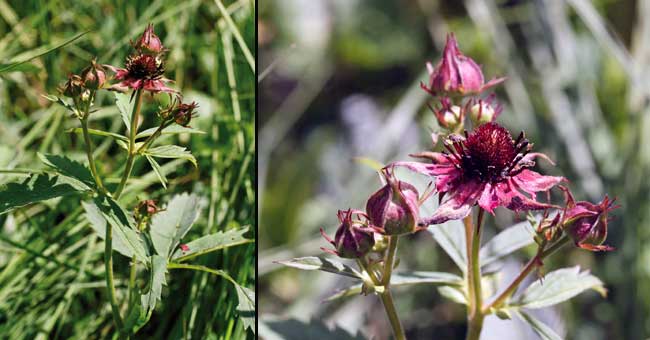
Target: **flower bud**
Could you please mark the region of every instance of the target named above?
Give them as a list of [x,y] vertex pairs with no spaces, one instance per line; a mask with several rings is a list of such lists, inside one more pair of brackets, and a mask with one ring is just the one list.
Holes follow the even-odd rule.
[[61,87],[59,89],[62,93],[64,95],[71,98],[76,98],[80,96],[84,91],[84,84],[82,78],[78,75],[70,74],[65,84]]
[[464,116],[463,108],[456,105],[452,105],[451,100],[447,97],[443,97],[440,99],[441,107],[437,109],[430,106],[430,108],[433,112],[440,126],[452,131],[455,131],[459,126],[463,124]]
[[562,222],[562,226],[565,231],[573,240],[578,247],[592,251],[609,251],[615,248],[603,244],[607,236],[608,212],[619,206],[613,206],[614,200],[610,200],[607,196],[598,204],[594,204],[589,202],[584,201],[574,202],[573,198],[567,190],[567,205]]
[[485,99],[472,100],[468,103],[470,114],[470,118],[475,126],[477,126],[486,123],[495,121],[502,111],[502,106],[494,101],[496,96],[492,95]]
[[429,71],[429,82],[428,87],[422,83],[421,87],[433,95],[441,94],[460,95],[475,94],[480,92],[503,81],[505,78],[494,79],[484,85],[484,77],[480,67],[470,58],[462,54],[458,48],[457,42],[453,34],[448,34],[446,43],[441,60],[434,69],[430,63],[426,64]]
[[158,54],[164,50],[162,43],[158,36],[154,33],[153,24],[149,24],[143,33],[133,46],[136,50],[152,54]]
[[397,235],[408,234],[416,231],[419,218],[419,196],[416,188],[409,183],[397,180],[388,168],[383,168],[383,174],[386,180],[386,185],[373,194],[367,201],[366,211],[372,224],[377,227],[383,230],[384,234],[389,235]]
[[181,126],[188,127],[191,119],[197,116],[195,110],[198,106],[197,102],[193,102],[188,104],[184,103],[179,104],[173,112],[173,116],[176,123]]
[[105,68],[95,62],[97,61],[93,59],[90,66],[89,66],[81,72],[81,77],[85,87],[89,89],[96,90],[103,87],[106,81]]
[[148,218],[161,210],[157,206],[155,200],[149,200],[144,200],[139,202],[136,207],[134,215],[137,221],[141,221],[146,218]]
[[[374,234],[374,230],[368,225],[367,216],[361,211],[349,209],[348,211],[338,210],[338,218],[341,223],[336,232],[334,240],[327,236],[321,228],[321,234],[327,241],[335,247],[335,250],[322,248],[323,250],[343,258],[361,258],[371,251],[375,243]],[[357,220],[353,220],[353,215],[357,215]]]

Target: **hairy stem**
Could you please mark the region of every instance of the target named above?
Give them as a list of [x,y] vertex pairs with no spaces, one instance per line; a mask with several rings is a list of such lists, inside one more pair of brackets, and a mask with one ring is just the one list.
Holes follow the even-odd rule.
[[[396,340],[405,340],[406,338],[401,322],[397,313],[390,289],[389,285],[385,284],[382,293],[378,292],[390,323]],[[373,282],[377,286],[382,285],[383,281],[379,280],[370,267],[366,258],[360,258],[359,263],[360,267],[367,272]],[[394,243],[396,248],[398,236],[392,236],[389,242],[389,248],[391,243],[393,238],[395,239]],[[390,278],[390,274],[387,276],[385,272],[382,277],[384,281],[386,277]],[[395,250],[392,251],[394,257]],[[389,255],[392,252],[389,250]],[[391,272],[392,270],[392,264],[391,266]]]
[[398,243],[399,236],[389,236],[389,240],[388,251],[384,266],[384,272],[382,276],[382,284],[385,286],[389,286],[391,277]]
[[396,310],[390,289],[386,288],[384,292],[379,295],[381,299],[393,330],[396,340],[406,340],[405,334]]
[[484,214],[484,210],[480,208],[479,209],[475,231],[472,232],[471,243],[471,252],[468,257],[471,270],[471,279],[470,283],[473,294],[473,299],[468,310],[468,330],[466,338],[468,340],[475,340],[479,339],[484,319],[484,315],[481,308],[482,304],[482,280],[479,255],[482,229],[481,227]]
[[513,280],[502,293],[497,296],[493,301],[483,308],[483,313],[488,313],[493,308],[498,308],[515,292],[521,283],[533,269],[542,264],[542,260],[553,253],[568,242],[570,238],[563,236],[562,238],[546,249],[544,246],[540,246],[535,256],[529,260],[529,262],[525,265],[521,271]]
[[115,199],[119,198],[124,188],[133,168],[136,153],[135,145],[135,141],[137,133],[137,124],[141,108],[142,98],[142,89],[137,89],[135,96],[135,104],[132,112],[130,126],[129,145],[128,156],[124,172],[120,182],[114,194]]
[[106,190],[98,173],[95,163],[93,155],[93,147],[90,138],[88,130],[88,118],[87,116],[81,119],[81,124],[85,145],[85,149],[89,164],[89,167],[94,180],[99,190],[105,193]]
[[112,247],[112,227],[110,223],[106,223],[105,242],[105,250],[104,254],[106,279],[108,293],[112,311],[114,321],[121,335],[123,327],[123,322],[120,313],[119,308],[116,297],[116,292],[114,282],[113,268]]

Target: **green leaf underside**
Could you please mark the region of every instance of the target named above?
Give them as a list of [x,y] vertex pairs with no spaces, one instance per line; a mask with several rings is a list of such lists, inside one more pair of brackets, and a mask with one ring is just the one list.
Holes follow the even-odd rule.
[[362,276],[358,271],[351,267],[334,260],[321,257],[302,257],[284,261],[278,261],[279,264],[303,270],[319,270],[349,277],[362,280]]
[[115,102],[118,109],[121,115],[123,121],[126,126],[127,132],[130,130],[131,119],[131,115],[133,110],[134,102],[130,100],[132,95],[115,92]]
[[[90,227],[95,231],[103,241],[105,238],[106,220],[95,203],[91,202],[82,202],[86,217],[90,223]],[[113,232],[112,249],[129,258],[133,258],[133,252],[121,235]]]
[[96,185],[90,170],[86,166],[79,162],[70,159],[64,156],[51,155],[38,153],[38,156],[43,163],[51,168],[61,175],[66,176],[79,181],[85,185],[89,191],[91,189],[96,190]]
[[154,172],[165,189],[167,188],[167,179],[165,175],[162,171],[159,164],[152,157],[148,155],[145,155],[145,157],[150,164]]
[[361,335],[352,335],[342,328],[337,327],[333,329],[328,327],[320,320],[314,319],[308,322],[296,319],[282,319],[272,320],[266,319],[260,321],[260,330],[259,337],[268,340],[291,340],[298,339],[321,340],[329,340],[333,339],[340,340],[364,340],[365,338]]
[[42,173],[40,174],[33,174],[19,183],[14,182],[6,184],[0,187],[0,215],[26,205],[72,194],[84,193],[88,191],[88,187],[77,180],[72,180],[64,176],[59,176]]
[[135,223],[132,217],[115,201],[111,198],[102,195],[94,198],[92,202],[100,212],[102,216],[113,228],[113,236],[114,240],[119,237],[137,260],[146,264],[147,252],[145,248],[141,237],[133,228]]
[[442,286],[437,288],[441,295],[452,301],[460,304],[467,305],[467,297],[465,293],[461,287],[449,286]]
[[235,229],[208,235],[202,237],[186,244],[188,250],[184,252],[181,248],[176,249],[171,257],[171,259],[177,262],[183,261],[215,251],[229,247],[253,242],[255,240],[248,239],[243,236],[249,230],[249,226],[242,229]]
[[[92,129],[88,129],[88,133],[92,135],[94,135],[106,137],[110,137],[127,142],[128,142],[128,137],[119,134],[101,130]],[[68,133],[83,133],[82,128],[78,127],[80,128],[72,128],[65,131]]]
[[168,257],[171,251],[179,245],[180,241],[189,230],[198,217],[200,209],[198,196],[185,194],[174,196],[168,204],[166,209],[154,215],[152,218],[150,235],[155,249],[158,254],[162,256]]
[[165,145],[147,149],[143,153],[154,157],[165,158],[178,158],[185,159],[191,162],[197,167],[197,162],[195,158],[190,151],[183,147],[175,145]]
[[520,295],[509,304],[510,306],[531,308],[531,309],[551,306],[570,299],[586,290],[593,289],[598,292],[603,296],[606,296],[606,291],[601,280],[592,275],[587,271],[580,272],[580,266],[560,269],[545,275],[543,279],[534,282]]
[[[162,135],[168,135],[185,133],[194,134],[205,134],[205,132],[200,130],[188,127],[177,125],[170,125],[162,131]],[[136,137],[137,139],[153,135],[158,128],[154,127],[155,128],[150,128],[143,131],[137,134]]]
[[9,63],[0,64],[0,73],[8,72],[14,70],[18,67],[38,57],[42,56],[51,52],[66,45],[71,43],[84,35],[90,31],[85,31],[74,36],[59,43],[53,43],[42,46],[26,52],[22,53],[14,58],[15,60]]
[[521,310],[513,310],[512,313],[516,315],[523,321],[530,325],[533,330],[540,336],[542,340],[562,340],[562,337],[555,332],[555,331],[545,324],[531,315]]
[[[409,286],[419,284],[448,285],[454,286],[463,284],[463,279],[456,275],[450,273],[438,272],[414,272],[410,273],[392,273],[390,287],[396,287]],[[341,298],[360,294],[362,290],[362,284],[356,284],[354,285],[339,291],[333,295],[326,298],[326,301],[330,301]]]
[[151,273],[150,280],[148,285],[149,289],[147,293],[141,296],[141,301],[143,309],[150,315],[153,311],[157,301],[161,300],[162,288],[163,285],[167,285],[165,277],[167,270],[167,258],[159,255],[154,255],[150,257],[151,269]]
[[256,316],[255,311],[255,292],[248,288],[242,286],[233,282],[237,291],[238,300],[238,304],[237,309],[239,316],[240,320],[243,322],[245,329],[250,328],[255,334],[257,331],[255,320]]
[[481,247],[480,252],[481,266],[485,266],[501,259],[519,249],[534,243],[534,235],[529,222],[527,221],[523,221],[505,229]]
[[451,258],[464,274],[467,269],[467,264],[464,227],[460,221],[450,221],[439,225],[432,226],[427,229],[433,236],[436,241]]

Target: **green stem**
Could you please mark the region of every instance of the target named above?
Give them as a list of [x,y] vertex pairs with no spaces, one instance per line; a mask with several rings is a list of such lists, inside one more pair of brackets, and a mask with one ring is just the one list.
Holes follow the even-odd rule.
[[114,282],[113,268],[112,249],[112,227],[110,223],[106,223],[105,244],[105,249],[104,256],[105,264],[106,280],[110,304],[111,304],[112,312],[114,321],[121,335],[123,327],[123,322],[121,318],[119,308],[116,297],[116,292]]
[[489,313],[491,309],[500,307],[517,289],[521,283],[533,269],[542,264],[542,260],[553,253],[568,242],[570,238],[563,236],[562,238],[546,249],[544,249],[544,246],[540,246],[535,256],[531,258],[521,271],[502,293],[496,297],[493,301],[483,308],[483,313]]
[[406,340],[405,334],[396,310],[390,289],[389,290],[387,286],[383,293],[379,294],[383,304],[393,330],[396,340]]
[[388,251],[386,259],[384,266],[384,272],[382,276],[382,285],[387,287],[389,286],[393,268],[398,242],[399,236],[388,236],[389,238]]
[[466,217],[463,220],[465,231],[466,249],[466,253],[467,265],[466,272],[468,300],[468,315],[472,313],[472,306],[471,304],[474,300],[474,287],[472,283],[473,281],[472,277],[473,273],[472,260],[472,243],[473,227],[472,218],[471,214]]
[[82,117],[81,122],[82,130],[85,143],[85,149],[88,160],[91,173],[99,190],[106,193],[106,190],[97,171],[93,155],[93,148],[91,140],[89,135],[88,128],[88,118],[87,116],[83,118]]
[[[396,340],[405,340],[406,338],[401,322],[397,313],[390,289],[389,284],[384,284],[384,288],[382,292],[378,292],[390,323]],[[370,267],[367,260],[364,258],[359,258],[359,266],[366,271],[375,285],[378,286],[383,282],[379,280]],[[396,239],[400,236],[391,236],[389,243],[389,254],[388,252],[387,263],[389,257],[394,259],[394,255],[397,243]],[[381,278],[385,280],[386,277],[390,278],[390,273],[385,273]],[[391,257],[390,244],[395,244]],[[392,271],[392,264],[390,268],[389,272]],[[396,240],[393,242],[393,238]]]
[[473,300],[470,304],[468,316],[468,330],[466,338],[468,340],[475,340],[479,339],[482,328],[484,317],[481,307],[482,305],[482,279],[479,254],[480,250],[481,236],[482,229],[481,227],[484,214],[484,210],[480,208],[479,209],[475,231],[472,233],[471,244],[470,264],[471,270],[471,289],[473,292]]
[[142,98],[142,89],[137,89],[135,96],[135,104],[132,112],[130,126],[129,145],[128,156],[124,172],[120,182],[114,194],[114,198],[118,199],[121,194],[132,171],[136,153],[135,146],[135,141],[137,133],[137,124],[141,108]]

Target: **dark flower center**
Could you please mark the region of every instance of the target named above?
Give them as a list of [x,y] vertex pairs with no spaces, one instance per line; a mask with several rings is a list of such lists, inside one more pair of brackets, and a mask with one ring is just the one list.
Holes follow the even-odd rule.
[[463,172],[464,176],[484,182],[499,182],[510,176],[514,176],[524,168],[531,166],[531,164],[524,164],[520,162],[525,154],[530,150],[531,146],[521,133],[515,142],[506,128],[494,123],[486,123],[477,128],[463,140],[454,141],[452,145],[447,147],[457,161],[457,165]]
[[162,59],[148,54],[140,54],[129,56],[126,61],[126,68],[128,71],[130,77],[137,79],[159,79],[164,73],[164,65]]

